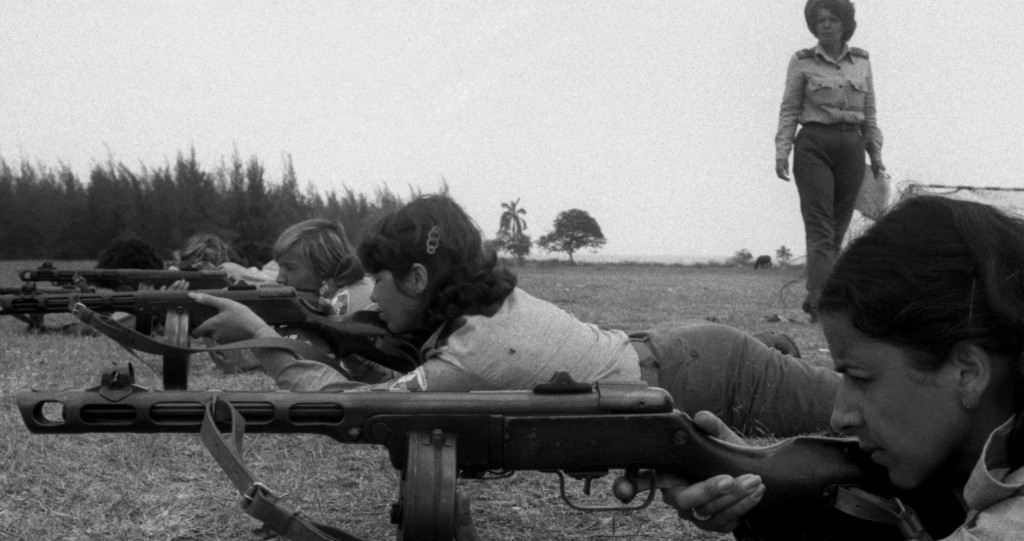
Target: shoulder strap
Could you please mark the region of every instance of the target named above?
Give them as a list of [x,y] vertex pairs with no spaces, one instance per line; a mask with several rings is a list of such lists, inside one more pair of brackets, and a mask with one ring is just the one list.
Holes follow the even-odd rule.
[[[339,528],[318,523],[307,519],[291,506],[284,503],[262,483],[257,481],[241,459],[245,420],[230,403],[215,396],[204,408],[204,416],[199,436],[202,442],[242,496],[241,505],[243,511],[262,522],[269,528],[287,539],[295,541],[361,541],[359,538]],[[228,425],[234,445],[233,449],[218,430],[217,422]]]
[[797,59],[804,60],[814,58],[815,54],[815,48],[808,48],[806,49],[802,49],[796,52]]
[[345,322],[332,322],[323,318],[324,323],[319,331],[331,347],[335,357],[329,355],[319,348],[303,341],[280,337],[256,338],[213,347],[193,348],[179,346],[155,340],[79,303],[72,308],[72,313],[101,333],[113,339],[131,352],[140,351],[162,356],[262,348],[286,350],[300,358],[320,362],[341,371],[340,358],[350,355],[356,355],[389,369],[405,373],[413,370],[423,362],[418,347],[401,337],[392,335],[382,328],[363,319],[355,319]]
[[854,56],[858,56],[867,59],[869,58],[869,54],[866,50],[856,47],[850,47],[850,54]]
[[286,350],[301,358],[323,363],[339,369],[339,363],[317,347],[302,341],[281,337],[256,338],[219,346],[199,348],[183,347],[161,342],[135,330],[127,327],[106,315],[100,314],[79,303],[73,308],[72,313],[101,333],[111,338],[133,353],[139,351],[162,356],[237,350],[265,348]]
[[886,499],[852,486],[831,486],[828,491],[834,508],[846,514],[869,521],[885,524],[898,528],[906,541],[933,541],[914,510],[902,503],[899,498]]

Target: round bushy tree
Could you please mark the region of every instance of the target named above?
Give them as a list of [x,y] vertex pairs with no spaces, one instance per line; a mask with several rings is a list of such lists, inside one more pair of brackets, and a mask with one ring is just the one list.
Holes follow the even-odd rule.
[[558,214],[554,222],[554,230],[538,239],[537,245],[549,252],[564,252],[568,254],[570,262],[574,263],[573,254],[583,248],[598,249],[605,244],[606,240],[597,221],[584,210],[576,209],[571,209]]

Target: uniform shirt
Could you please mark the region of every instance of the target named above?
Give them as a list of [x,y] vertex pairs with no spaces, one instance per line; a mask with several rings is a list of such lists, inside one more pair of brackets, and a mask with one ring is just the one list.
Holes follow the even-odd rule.
[[819,46],[799,51],[793,55],[788,66],[785,88],[781,106],[776,141],[776,160],[788,159],[796,135],[797,125],[810,122],[830,124],[843,122],[861,125],[866,144],[866,149],[873,162],[881,158],[882,137],[877,125],[875,96],[871,68],[867,52],[858,48],[851,48],[844,44],[843,50],[838,59],[834,59]]
[[[455,329],[443,337],[441,328],[424,345],[424,364],[400,378],[360,387],[361,390],[420,391],[523,390],[549,380],[556,371],[567,371],[576,381],[589,382],[608,379],[640,381],[639,357],[626,333],[616,330],[606,330],[581,321],[553,304],[536,298],[516,287],[493,316],[476,315],[464,316],[452,322]],[[296,359],[287,352],[276,350],[260,350],[260,357],[265,368],[280,388],[296,391],[337,391],[354,389],[352,381],[330,367],[311,361]]]
[[964,501],[969,510],[966,523],[946,539],[950,541],[1020,539],[1024,534],[1024,467],[1010,472],[1008,458],[1009,442],[1015,418],[1011,418],[991,434],[964,490]]

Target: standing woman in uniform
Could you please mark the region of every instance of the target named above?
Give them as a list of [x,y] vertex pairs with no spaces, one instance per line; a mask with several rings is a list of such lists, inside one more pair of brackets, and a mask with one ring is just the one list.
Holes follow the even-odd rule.
[[865,174],[865,150],[870,160],[872,171],[877,175],[884,167],[881,156],[882,138],[876,119],[876,104],[871,68],[867,51],[847,45],[856,27],[853,4],[848,0],[809,0],[804,10],[808,27],[818,40],[816,47],[796,51],[789,62],[776,139],[776,175],[789,182],[788,156],[793,150],[793,172],[799,195],[807,248],[807,295],[802,307],[816,322],[818,297],[826,277],[832,268],[853,214],[858,192]]

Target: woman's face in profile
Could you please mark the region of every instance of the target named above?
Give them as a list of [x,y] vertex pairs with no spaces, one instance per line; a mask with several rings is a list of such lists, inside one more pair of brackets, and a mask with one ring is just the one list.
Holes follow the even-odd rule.
[[401,289],[396,278],[390,271],[384,270],[372,274],[375,284],[370,301],[377,302],[380,313],[380,318],[392,333],[399,334],[414,332],[422,329],[422,310],[419,299],[410,295],[406,292],[412,290],[412,284],[402,284]]
[[832,415],[832,425],[835,430],[854,435],[860,440],[860,447],[877,463],[887,468],[891,481],[900,488],[915,488],[936,475],[960,472],[966,464],[968,473],[977,457],[970,456],[971,420],[961,405],[958,389],[958,372],[955,363],[947,362],[936,370],[924,371],[914,362],[927,360],[930,356],[918,351],[873,339],[855,329],[848,316],[823,313],[821,320],[836,369],[843,377]]
[[285,251],[277,260],[279,267],[279,272],[276,279],[277,283],[306,292],[318,292],[323,282],[317,275],[315,271],[301,255],[293,248]]

